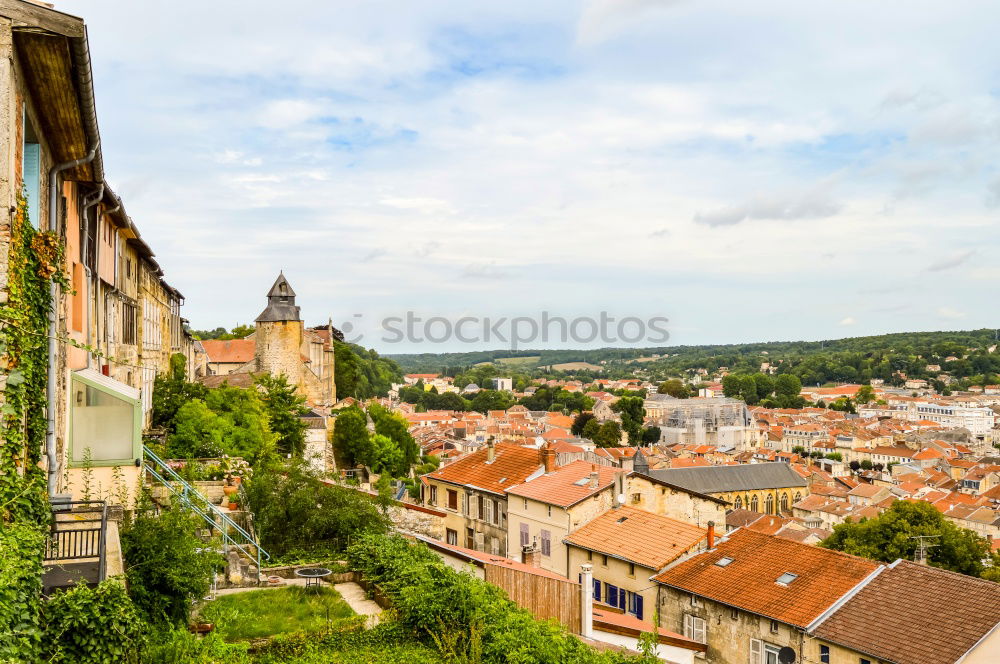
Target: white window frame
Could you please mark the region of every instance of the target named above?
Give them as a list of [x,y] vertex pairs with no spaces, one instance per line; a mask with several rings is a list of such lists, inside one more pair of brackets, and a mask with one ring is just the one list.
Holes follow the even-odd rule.
[[684,616],[684,633],[685,637],[703,644],[707,644],[707,623],[705,619],[694,615],[685,613]]

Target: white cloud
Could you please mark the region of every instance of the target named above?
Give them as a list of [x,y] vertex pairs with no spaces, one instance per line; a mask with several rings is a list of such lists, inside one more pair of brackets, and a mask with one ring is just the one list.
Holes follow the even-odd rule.
[[965,250],[952,253],[948,256],[939,259],[929,265],[926,270],[933,272],[943,271],[957,267],[964,263],[976,253],[975,250]]
[[857,322],[854,317],[849,316],[842,319],[839,323],[840,326],[854,326]]
[[952,307],[945,306],[937,309],[938,316],[944,319],[953,320],[965,318],[967,314]]
[[810,192],[800,196],[778,197],[758,197],[735,206],[695,213],[694,222],[713,227],[734,225],[747,220],[784,220],[789,221],[832,217],[842,210],[843,205],[831,199],[824,190]]

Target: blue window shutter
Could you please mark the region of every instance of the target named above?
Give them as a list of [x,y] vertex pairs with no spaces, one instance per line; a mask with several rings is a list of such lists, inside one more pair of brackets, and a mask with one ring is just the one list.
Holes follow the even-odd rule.
[[617,587],[608,583],[605,583],[607,591],[606,601],[609,605],[613,606],[617,606],[617,601],[618,591]]
[[40,145],[36,143],[24,143],[22,173],[28,205],[28,212],[30,223],[36,228],[40,228]]
[[626,591],[623,589],[619,589],[619,602],[617,606],[623,610],[625,609],[626,605]]
[[643,598],[640,594],[635,594],[635,609],[636,607],[635,615],[638,619],[642,620],[643,616]]
[[601,580],[593,579],[593,599],[596,601],[600,601],[602,596],[601,591],[602,591],[601,584]]

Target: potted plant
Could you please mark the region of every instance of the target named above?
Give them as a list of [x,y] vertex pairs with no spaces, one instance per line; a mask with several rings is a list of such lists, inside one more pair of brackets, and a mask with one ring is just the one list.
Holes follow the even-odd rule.
[[238,507],[237,499],[235,494],[229,497],[229,502],[228,507],[230,511],[235,511]]

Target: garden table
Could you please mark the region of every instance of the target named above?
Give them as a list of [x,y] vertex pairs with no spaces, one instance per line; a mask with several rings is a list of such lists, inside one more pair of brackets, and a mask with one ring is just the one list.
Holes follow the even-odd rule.
[[321,584],[321,579],[333,573],[330,569],[317,567],[305,568],[295,570],[295,575],[306,579],[306,588],[314,588],[318,590]]

